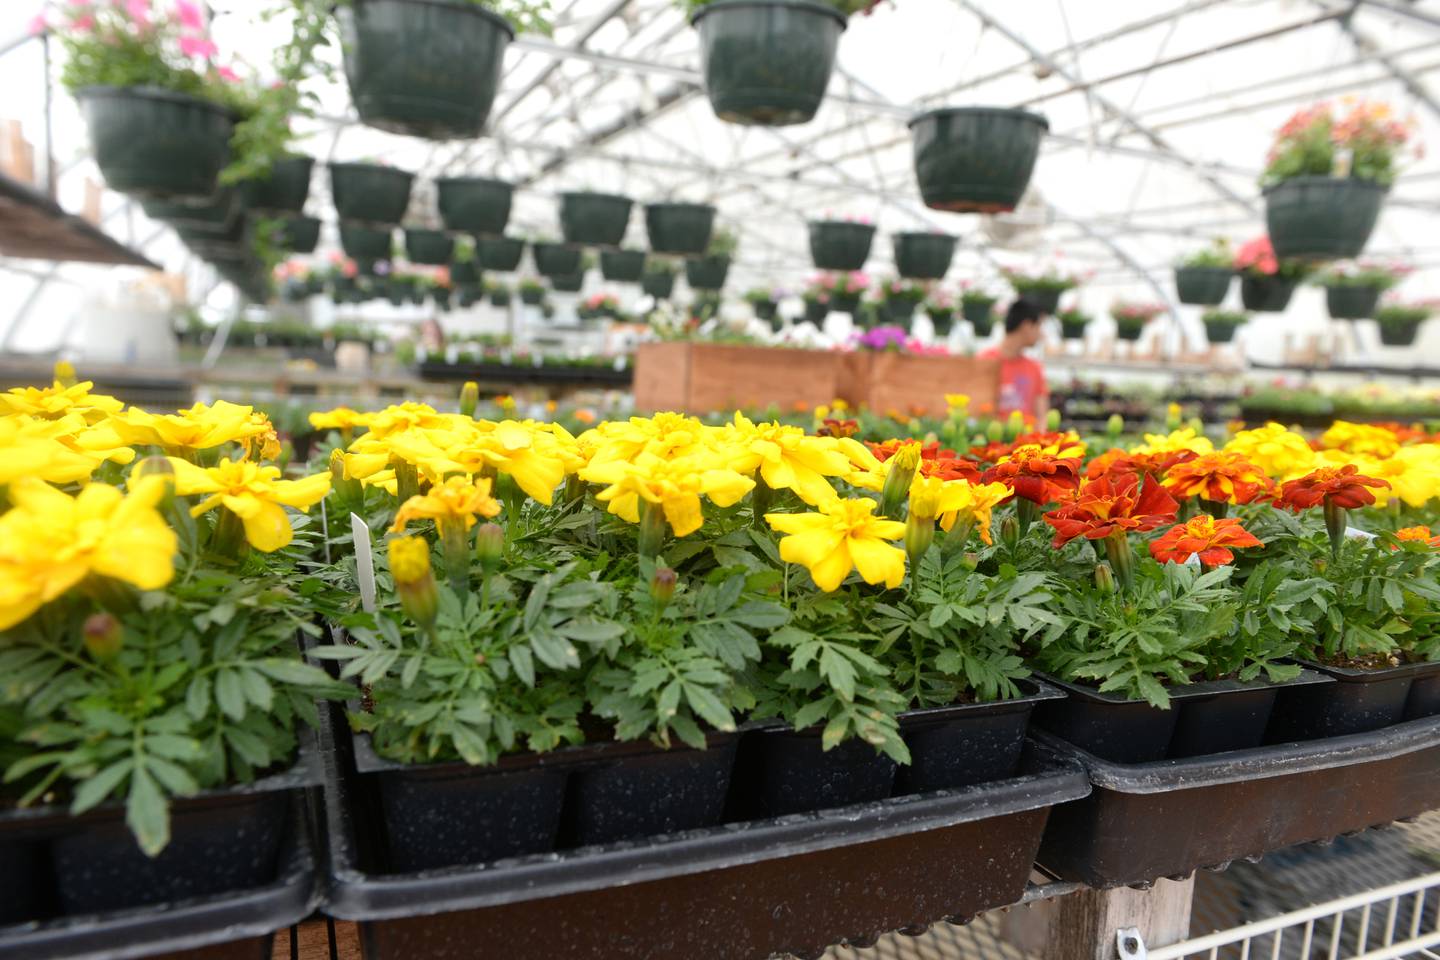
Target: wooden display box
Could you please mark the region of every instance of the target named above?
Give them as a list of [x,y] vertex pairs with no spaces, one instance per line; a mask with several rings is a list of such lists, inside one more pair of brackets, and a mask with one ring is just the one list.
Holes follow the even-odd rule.
[[772,405],[785,410],[808,409],[840,399],[882,414],[943,416],[947,410],[945,394],[968,394],[973,410],[998,403],[1000,361],[961,356],[922,356],[887,353],[824,351],[679,342],[641,344],[637,353],[634,382],[636,408],[641,411],[676,410],[692,413],[763,409]]
[[699,413],[762,409],[774,405],[786,410],[811,409],[848,395],[841,382],[847,370],[845,354],[839,352],[682,342],[640,344],[635,361],[634,388],[636,408],[641,411],[678,411]]

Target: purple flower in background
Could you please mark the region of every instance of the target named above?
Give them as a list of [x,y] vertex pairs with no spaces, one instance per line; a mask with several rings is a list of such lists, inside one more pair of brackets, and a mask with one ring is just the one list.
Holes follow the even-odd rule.
[[905,348],[908,336],[904,328],[897,326],[882,326],[855,336],[855,343],[859,346],[868,350],[899,352]]

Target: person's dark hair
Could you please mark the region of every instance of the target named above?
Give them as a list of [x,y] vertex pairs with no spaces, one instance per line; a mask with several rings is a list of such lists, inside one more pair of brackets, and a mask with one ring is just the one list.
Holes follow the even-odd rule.
[[1027,322],[1040,322],[1045,313],[1043,309],[1033,301],[1024,297],[1019,297],[1011,304],[1007,311],[1005,319],[1005,331],[1009,333],[1014,332]]

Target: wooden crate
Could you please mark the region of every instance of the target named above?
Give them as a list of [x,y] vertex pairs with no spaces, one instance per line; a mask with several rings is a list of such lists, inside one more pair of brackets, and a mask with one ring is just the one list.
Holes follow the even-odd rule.
[[876,413],[887,414],[943,416],[947,410],[945,394],[965,394],[971,398],[971,410],[993,409],[999,400],[1001,364],[999,360],[954,355],[946,356],[911,355],[895,353],[858,353],[850,354],[851,373],[847,379],[851,391],[838,394],[850,403],[863,406]]
[[839,352],[681,342],[646,343],[639,346],[635,362],[634,389],[636,408],[641,411],[677,410],[689,413],[724,412],[738,409],[761,410],[774,404],[784,410],[810,409],[848,395],[843,385],[847,355]]

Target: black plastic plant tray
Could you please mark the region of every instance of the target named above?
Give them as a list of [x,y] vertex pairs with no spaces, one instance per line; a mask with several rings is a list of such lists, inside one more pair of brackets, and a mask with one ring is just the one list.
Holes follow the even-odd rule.
[[712,733],[703,752],[679,745],[667,750],[647,741],[603,742],[567,747],[543,754],[507,756],[489,767],[473,767],[462,762],[415,765],[386,760],[375,753],[368,734],[353,734],[350,740],[357,772],[362,776],[356,793],[371,794],[383,825],[388,867],[398,872],[431,869],[550,851],[558,844],[574,846],[659,835],[718,823],[724,811],[736,754],[737,735]]
[[1039,704],[1035,724],[1096,755],[1118,763],[1143,763],[1169,757],[1199,756],[1255,747],[1264,742],[1267,728],[1279,691],[1291,688],[1306,688],[1331,683],[1325,676],[1307,670],[1295,679],[1278,684],[1263,680],[1241,682],[1233,680],[1207,681],[1169,689],[1172,705],[1167,711],[1117,693],[1102,693],[1094,688],[1044,675],[1044,680],[1069,694],[1066,699]]
[[289,798],[286,833],[278,866],[267,883],[242,891],[131,909],[0,927],[0,960],[124,960],[161,955],[186,960],[270,960],[273,934],[306,918],[317,905],[316,861],[309,807],[298,792]]
[[612,367],[569,365],[538,366],[516,363],[448,363],[437,361],[426,361],[418,366],[420,378],[430,381],[460,381],[571,384],[589,384],[618,387],[629,386],[633,381],[633,368],[617,370]]
[[61,806],[0,810],[0,864],[21,863],[27,871],[20,880],[9,870],[0,870],[0,891],[12,895],[0,902],[0,924],[39,920],[164,903],[254,886],[273,874],[287,828],[290,798],[303,789],[320,785],[323,775],[316,733],[302,726],[297,759],[289,768],[247,784],[210,790],[172,803],[170,842],[160,856],[148,857],[139,849],[125,822],[124,805],[109,802],[76,818]]
[[1332,666],[1301,660],[1306,667],[1330,677],[1337,681],[1329,686],[1286,691],[1277,702],[1277,708],[1266,735],[1266,742],[1279,743],[1347,735],[1380,729],[1405,719],[1410,691],[1416,680],[1429,681],[1440,664],[1426,663],[1408,663],[1386,668],[1370,670]]
[[377,875],[383,856],[373,813],[358,801],[353,777],[342,773],[344,758],[333,757],[327,766],[325,810],[329,841],[329,915],[359,922],[366,960],[470,955],[478,944],[497,944],[508,960],[644,957],[648,960],[755,958],[788,951],[807,958],[842,939],[864,940],[893,929],[922,927],[949,917],[965,919],[1020,898],[1051,806],[1086,796],[1090,786],[1079,764],[1049,748],[1034,747],[1019,776],[996,783],[805,814],[679,833],[658,839],[617,843],[466,867],[407,874]]
[[1407,698],[1404,719],[1408,720],[1425,718],[1440,715],[1440,662],[1423,664],[1425,669],[1415,675]]
[[1440,806],[1440,717],[1404,723],[1369,733],[1238,751],[1212,757],[1165,760],[1140,764],[1121,764],[1103,760],[1046,733],[1036,738],[1083,763],[1095,788],[1086,799],[1055,809],[1038,856],[1039,864],[1058,878],[1103,888],[1147,883],[1162,877],[1183,877],[1197,868],[1220,868],[1233,860],[1258,857],[1273,850],[1303,842],[1317,841],[1420,814]]

